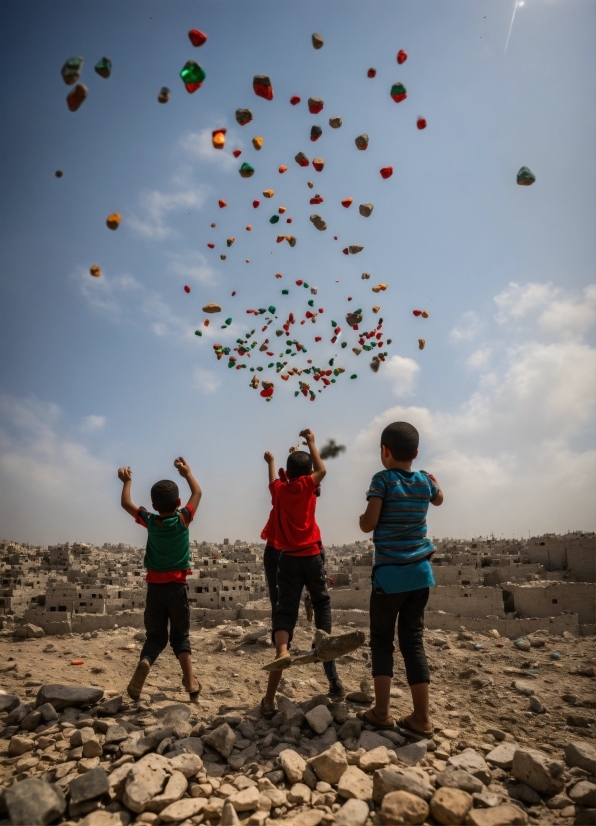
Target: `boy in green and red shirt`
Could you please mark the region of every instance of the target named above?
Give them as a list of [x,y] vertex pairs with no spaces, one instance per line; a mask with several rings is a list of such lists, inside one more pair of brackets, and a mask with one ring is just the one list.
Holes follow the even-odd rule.
[[121,505],[138,523],[147,529],[148,535],[144,564],[147,569],[147,595],[144,619],[146,638],[137,667],[127,689],[129,696],[138,701],[151,666],[168,643],[168,622],[170,644],[181,665],[184,686],[194,700],[202,688],[193,675],[189,635],[190,627],[190,613],[186,585],[191,563],[189,529],[202,495],[201,489],[185,460],[180,456],[174,463],[181,476],[187,480],[191,495],[185,507],[181,509],[178,486],[168,479],[155,483],[151,489],[152,508],[157,511],[157,515],[133,504],[130,496],[132,472],[128,466],[118,469],[118,477],[123,483]]

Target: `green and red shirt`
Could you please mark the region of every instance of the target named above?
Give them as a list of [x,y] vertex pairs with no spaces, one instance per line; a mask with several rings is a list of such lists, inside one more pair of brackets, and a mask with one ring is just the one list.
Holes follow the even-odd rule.
[[162,584],[173,582],[186,583],[187,576],[192,573],[190,569],[191,559],[189,533],[189,526],[194,517],[194,510],[189,504],[165,518],[149,512],[143,507],[139,507],[135,520],[139,524],[147,528],[148,536],[143,565],[147,569],[146,582]]

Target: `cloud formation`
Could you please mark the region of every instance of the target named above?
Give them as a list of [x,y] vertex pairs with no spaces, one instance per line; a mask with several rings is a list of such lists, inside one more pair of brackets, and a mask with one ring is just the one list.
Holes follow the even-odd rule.
[[[187,133],[180,139],[179,144],[190,159],[202,161],[217,165],[222,171],[231,171],[239,167],[237,159],[233,157],[227,146],[231,145],[235,148],[243,149],[243,143],[236,134],[236,130],[228,130],[226,137],[227,147],[220,150],[214,148],[212,144],[212,129],[206,128],[196,132]],[[226,126],[225,122],[222,127]]]
[[140,198],[140,215],[131,214],[126,220],[126,224],[138,235],[145,238],[160,241],[166,239],[177,238],[180,234],[168,224],[168,218],[172,212],[191,209],[198,210],[204,205],[210,188],[203,186],[198,186],[194,188],[184,188],[177,191],[163,192],[157,190],[143,193]]

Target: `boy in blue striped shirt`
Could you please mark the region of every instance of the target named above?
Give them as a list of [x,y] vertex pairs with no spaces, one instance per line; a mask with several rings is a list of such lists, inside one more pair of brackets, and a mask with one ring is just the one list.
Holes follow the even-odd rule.
[[364,721],[380,729],[392,727],[396,724],[390,714],[390,694],[396,621],[399,644],[413,701],[413,713],[398,720],[398,725],[415,733],[430,736],[433,730],[429,714],[429,690],[430,676],[423,644],[424,610],[434,581],[430,561],[435,549],[427,534],[426,518],[429,502],[438,507],[443,501],[443,494],[435,478],[424,471],[412,471],[411,466],[418,454],[419,434],[415,427],[405,422],[394,422],[386,427],[381,436],[381,459],[384,469],[373,476],[367,495],[368,504],[365,513],[360,516],[360,529],[366,533],[372,531],[375,548],[370,606],[370,638],[375,696],[375,706],[360,716]]

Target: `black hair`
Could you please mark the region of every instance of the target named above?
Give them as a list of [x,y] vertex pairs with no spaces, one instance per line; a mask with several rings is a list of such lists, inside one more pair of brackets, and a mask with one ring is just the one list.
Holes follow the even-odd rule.
[[168,480],[160,480],[151,487],[151,498],[152,504],[157,511],[161,513],[166,513],[175,509],[179,498],[179,489],[175,482]]
[[289,479],[297,478],[301,476],[309,475],[312,471],[312,459],[310,453],[303,451],[295,451],[288,455],[286,466],[286,471]]
[[392,456],[395,461],[409,461],[414,458],[419,446],[419,434],[416,428],[412,425],[406,422],[393,422],[384,429],[381,435],[381,446],[386,446],[389,450]]

